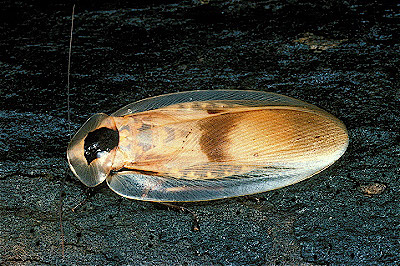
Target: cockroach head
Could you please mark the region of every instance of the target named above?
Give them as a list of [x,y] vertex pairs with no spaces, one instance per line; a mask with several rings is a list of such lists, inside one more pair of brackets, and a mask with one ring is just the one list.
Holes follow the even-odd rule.
[[104,181],[110,172],[112,167],[119,141],[119,134],[114,121],[113,117],[101,113],[93,116],[84,124],[71,140],[68,146],[67,153],[68,162],[71,169],[77,178],[87,186],[93,187]]

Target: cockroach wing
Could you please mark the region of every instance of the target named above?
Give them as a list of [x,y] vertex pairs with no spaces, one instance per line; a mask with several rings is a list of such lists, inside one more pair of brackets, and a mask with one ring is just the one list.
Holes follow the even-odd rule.
[[302,169],[265,167],[253,171],[245,174],[215,179],[193,179],[175,178],[167,176],[162,176],[148,175],[132,171],[118,173],[107,177],[107,182],[110,188],[115,192],[120,195],[128,198],[147,201],[166,202],[183,202],[212,200],[247,195],[259,193],[287,186],[301,181],[315,174],[325,168],[300,168]]
[[[310,104],[280,95],[259,92],[237,91],[220,91],[214,92],[198,91],[155,97],[146,102],[146,107],[136,106],[141,111],[157,108],[162,112],[169,112],[168,105],[182,119],[187,112],[195,114],[194,110],[199,109],[198,120],[192,121],[190,125],[182,122],[172,126],[192,129],[192,135],[188,149],[182,146],[182,151],[170,158],[160,171],[143,169],[139,171],[129,170],[112,173],[106,179],[110,188],[122,196],[140,200],[173,202],[178,201],[196,201],[209,200],[253,194],[275,189],[299,182],[323,170],[342,156],[348,146],[348,135],[343,123],[328,113]],[[211,109],[204,113],[205,102],[211,102]],[[167,100],[167,104],[160,108],[164,104],[162,99]],[[191,101],[195,101],[193,106],[188,105]],[[181,160],[185,158],[192,158],[189,160]],[[129,108],[121,111],[126,112]]]
[[[241,176],[234,176],[217,179],[180,179],[168,177],[140,174],[142,173],[128,172],[121,173],[107,177],[107,182],[110,188],[118,194],[125,197],[140,200],[163,202],[198,201],[219,199],[238,196],[253,194],[280,188],[302,180],[307,173],[302,173],[291,170],[293,174],[286,170],[267,169]],[[309,175],[313,174],[310,171]]]
[[323,170],[326,167],[294,168],[283,168],[267,167],[258,169],[245,174],[213,179],[195,179],[175,178],[167,176],[162,176],[148,175],[132,171],[118,173],[107,177],[107,183],[112,190],[123,197],[140,200],[161,202],[198,201],[212,200],[254,194],[276,189],[290,185],[301,181]]
[[[189,91],[167,94],[144,99],[127,105],[113,113],[112,116],[123,116],[135,113],[158,109],[182,103],[194,102],[217,101],[256,107],[257,106],[296,106],[322,110],[315,106],[299,100],[286,96],[274,93],[268,92],[245,90],[199,90],[197,91]],[[187,110],[186,106],[181,106],[183,107],[177,110],[183,111]],[[196,109],[195,104],[192,108]],[[197,108],[204,108],[201,106]]]

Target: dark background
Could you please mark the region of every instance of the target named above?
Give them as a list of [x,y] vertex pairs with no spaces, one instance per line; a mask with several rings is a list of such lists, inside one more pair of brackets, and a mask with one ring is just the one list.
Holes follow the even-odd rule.
[[[71,208],[85,198],[85,187],[73,177],[66,164],[66,148],[69,138],[67,118],[67,63],[72,2],[60,1],[1,2],[0,62],[0,265],[125,265],[129,264],[230,265],[327,265],[400,265],[400,147],[399,74],[400,52],[399,35],[400,5],[394,1],[219,1],[77,1],[72,56],[70,104],[73,133],[93,114],[99,112],[110,113],[133,101],[170,92],[200,89],[247,89],[277,92],[312,103],[335,115],[347,125],[350,137],[350,145],[345,155],[330,168],[306,181],[281,189],[252,196],[184,205],[198,214],[201,228],[199,232],[191,232],[191,217],[153,204],[120,198],[103,183],[83,207],[72,213]],[[59,215],[60,195],[64,196],[65,258],[62,257]]]

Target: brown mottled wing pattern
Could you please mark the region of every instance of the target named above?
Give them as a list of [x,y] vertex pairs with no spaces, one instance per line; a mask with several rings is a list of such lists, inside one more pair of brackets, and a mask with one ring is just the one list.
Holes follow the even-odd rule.
[[[141,169],[116,173],[107,178],[108,185],[117,193],[129,198],[154,201],[195,201],[216,199],[258,193],[292,184],[301,181],[326,168],[340,157],[346,149],[348,140],[345,127],[339,120],[316,107],[288,97],[267,93],[238,91],[200,91],[194,92],[175,94],[176,98],[170,95],[152,98],[145,103],[146,107],[132,105],[115,113],[123,115],[135,113],[133,109],[146,112],[161,112],[177,116],[177,122],[163,125],[158,122],[158,128],[166,127],[181,134],[168,148],[171,152],[163,165],[158,165],[157,169],[151,169],[152,163],[145,162],[151,159],[164,151],[150,150],[142,162],[145,167]],[[168,103],[164,106],[163,99]]]

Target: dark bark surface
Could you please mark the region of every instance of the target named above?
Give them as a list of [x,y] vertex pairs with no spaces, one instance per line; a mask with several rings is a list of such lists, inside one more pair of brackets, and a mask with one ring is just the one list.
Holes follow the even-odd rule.
[[[110,113],[129,103],[151,96],[178,91],[202,89],[247,89],[277,92],[312,103],[335,115],[347,125],[350,137],[350,145],[345,155],[331,167],[308,180],[285,188],[256,195],[216,201],[184,204],[199,215],[201,231],[191,232],[191,217],[153,204],[121,198],[104,184],[95,189],[94,195],[74,213],[70,209],[85,198],[85,187],[73,177],[67,166],[65,153],[69,138],[66,93],[68,47],[72,4],[59,4],[53,1],[38,5],[33,1],[1,3],[0,117],[0,265],[130,265],[143,264],[216,265],[359,264],[400,265],[400,146],[400,91],[399,5],[373,1],[278,1],[153,1],[121,1],[106,1],[78,2],[76,9],[72,61],[71,111],[72,131],[76,131],[92,114],[99,112]],[[64,196],[63,226],[65,234],[65,257],[62,256],[59,215],[60,195]]]

